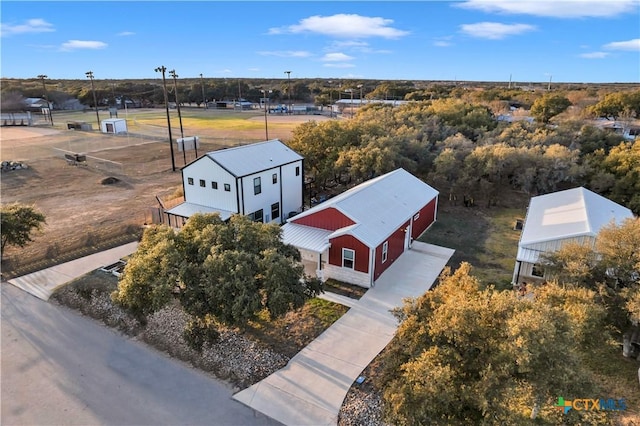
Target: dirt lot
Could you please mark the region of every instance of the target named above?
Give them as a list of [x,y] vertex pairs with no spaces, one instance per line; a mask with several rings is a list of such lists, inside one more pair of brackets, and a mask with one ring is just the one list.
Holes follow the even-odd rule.
[[[62,125],[55,129],[48,128],[4,127],[0,129],[1,161],[21,161],[29,165],[27,169],[3,172],[1,178],[1,204],[16,202],[34,205],[46,215],[47,223],[42,232],[35,237],[35,241],[23,249],[8,248],[5,257],[15,263],[24,263],[33,259],[50,257],[80,245],[94,245],[104,239],[131,231],[149,220],[149,208],[158,206],[155,195],[168,196],[181,186],[181,175],[179,169],[185,163],[183,153],[175,152],[176,172],[171,171],[170,149],[167,142],[155,132],[125,136],[104,135],[97,132],[81,132],[62,130]],[[243,130],[241,138],[224,138],[234,136],[232,131],[202,137],[199,155],[243,140],[247,143],[263,140],[265,130],[259,126],[256,130]],[[273,121],[289,123],[286,133],[282,128],[274,137],[283,138],[291,134],[291,129],[299,122],[309,120],[308,116],[295,117],[274,117]],[[70,166],[63,156],[67,153],[83,153],[87,155],[87,165]],[[103,179],[114,176],[119,181],[114,184],[102,184]],[[196,159],[194,152],[187,152],[186,162]]]

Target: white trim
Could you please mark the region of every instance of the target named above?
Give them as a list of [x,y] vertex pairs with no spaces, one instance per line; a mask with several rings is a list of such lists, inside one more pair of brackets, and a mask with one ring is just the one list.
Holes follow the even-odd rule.
[[[344,268],[351,269],[355,270],[355,266],[356,252],[354,249],[344,248],[342,248],[342,267]],[[345,253],[346,251],[350,251],[353,255],[352,254],[352,259],[350,259],[352,262],[352,267],[345,266]]]
[[381,263],[385,263],[387,261],[388,257],[388,240],[384,242],[382,246],[382,250]]

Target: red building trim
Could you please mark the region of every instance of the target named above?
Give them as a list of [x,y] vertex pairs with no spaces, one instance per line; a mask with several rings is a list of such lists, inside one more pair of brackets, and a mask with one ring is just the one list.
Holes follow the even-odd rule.
[[388,241],[388,245],[387,258],[385,262],[382,262],[382,255],[384,242],[382,243],[376,248],[375,252],[374,281],[377,280],[382,273],[404,252],[405,230],[409,225],[410,221],[408,221],[391,234],[386,241]]
[[329,264],[342,267],[342,248],[347,248],[355,251],[355,261],[354,270],[360,272],[369,273],[369,248],[363,243],[356,238],[350,235],[342,235],[330,240],[331,246],[329,250]]
[[436,215],[437,197],[432,200],[419,211],[419,215],[417,219],[415,213],[413,217],[412,232],[411,239],[417,239],[435,220]]
[[356,223],[332,206],[314,213],[297,219],[295,217],[289,221],[301,225],[302,225],[334,231]]

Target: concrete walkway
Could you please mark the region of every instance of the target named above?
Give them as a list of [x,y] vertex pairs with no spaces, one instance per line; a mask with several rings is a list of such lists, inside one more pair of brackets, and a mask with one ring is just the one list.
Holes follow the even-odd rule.
[[85,274],[94,270],[113,263],[123,257],[130,255],[136,250],[138,243],[133,242],[127,244],[87,256],[16,278],[8,280],[9,283],[41,299],[46,301],[57,288]]
[[340,408],[349,388],[362,371],[389,342],[395,334],[398,324],[389,310],[402,305],[404,298],[420,296],[430,288],[453,253],[453,250],[414,241],[412,249],[405,253],[376,281],[376,285],[351,307],[349,311],[322,334],[291,359],[287,366],[254,385],[234,395],[235,399],[286,425],[336,425]]

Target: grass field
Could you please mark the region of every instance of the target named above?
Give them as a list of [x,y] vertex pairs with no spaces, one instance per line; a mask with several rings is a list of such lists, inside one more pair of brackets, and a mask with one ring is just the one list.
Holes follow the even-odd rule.
[[514,230],[516,219],[523,219],[526,210],[525,205],[519,208],[509,207],[497,207],[489,208],[456,206],[445,203],[439,206],[437,221],[422,237],[420,241],[455,249],[456,251],[447,265],[455,269],[463,262],[470,262],[474,268],[474,274],[485,284],[492,284],[499,288],[505,289],[510,288],[517,247],[521,231]]

